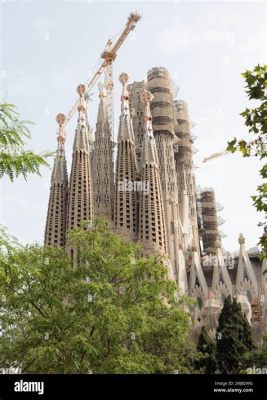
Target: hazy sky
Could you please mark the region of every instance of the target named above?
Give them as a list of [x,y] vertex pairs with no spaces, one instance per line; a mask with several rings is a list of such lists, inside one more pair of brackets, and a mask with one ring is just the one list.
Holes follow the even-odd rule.
[[[235,251],[238,246],[237,239],[240,232],[244,233],[248,248],[256,245],[260,231],[257,226],[260,216],[253,207],[250,196],[254,194],[258,183],[259,162],[254,159],[243,159],[238,155],[230,155],[202,164],[203,157],[224,149],[227,141],[234,136],[243,137],[248,136],[239,112],[249,105],[244,90],[244,84],[240,74],[245,69],[266,61],[266,2],[248,1],[140,1],[14,1],[8,0],[0,2],[1,43],[1,99],[17,105],[22,117],[33,121],[31,148],[36,151],[55,150],[57,125],[55,121],[56,114],[60,112],[67,113],[77,97],[76,86],[81,82],[87,81],[90,72],[94,70],[106,42],[110,37],[115,38],[123,28],[130,11],[138,10],[142,15],[142,19],[120,50],[114,66],[115,94],[115,120],[117,129],[120,89],[118,77],[121,72],[128,72],[131,81],[146,79],[147,70],[155,66],[163,66],[167,68],[180,88],[178,99],[187,100],[192,121],[196,124],[192,132],[198,137],[195,144],[199,151],[195,157],[197,183],[203,187],[215,187],[217,200],[225,207],[220,214],[227,222],[220,228],[228,235],[223,241],[224,248]],[[12,184],[4,179],[1,184],[0,221],[23,243],[42,242],[43,238],[48,200],[51,170],[43,169],[42,178],[29,176],[27,184],[22,178]],[[75,116],[67,131],[67,145],[68,167],[70,172],[71,148],[76,120]],[[89,112],[91,125],[95,128],[95,122],[98,99],[96,87]]]

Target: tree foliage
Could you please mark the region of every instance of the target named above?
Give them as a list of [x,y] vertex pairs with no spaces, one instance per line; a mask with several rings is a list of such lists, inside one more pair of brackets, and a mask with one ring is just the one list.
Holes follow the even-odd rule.
[[267,335],[263,335],[263,342],[261,346],[251,351],[244,354],[243,361],[243,368],[248,369],[248,368],[252,368],[254,366],[256,368],[267,368]]
[[[246,92],[250,100],[258,103],[257,107],[251,108],[246,108],[241,114],[250,133],[254,136],[252,140],[248,141],[243,139],[239,140],[236,138],[228,142],[227,151],[232,152],[240,151],[244,157],[255,156],[262,160],[266,158],[267,154],[267,65],[259,66],[258,64],[253,70],[246,70],[242,75],[246,84]],[[265,162],[259,172],[263,181],[264,182],[257,187],[257,195],[252,196],[253,202],[257,210],[264,213],[264,221],[258,225],[263,226],[263,234],[260,239],[260,243],[262,250],[262,258],[267,257],[267,224],[266,220],[267,214],[267,185],[266,181],[267,175],[267,165]]]
[[216,336],[216,349],[218,365],[220,372],[228,374],[239,373],[242,369],[242,358],[245,353],[256,348],[253,340],[251,327],[241,309],[241,305],[235,299],[231,300],[229,295],[225,300],[223,308],[219,317],[218,326]]
[[196,367],[198,369],[202,370],[203,373],[209,374],[213,374],[216,372],[217,368],[216,351],[216,347],[215,343],[210,337],[204,325],[201,329],[200,333],[197,347],[197,351],[203,356],[197,360]]
[[22,121],[19,119],[19,115],[15,110],[15,106],[8,104],[0,104],[0,178],[6,176],[13,182],[14,178],[22,176],[26,179],[28,175],[32,173],[40,175],[40,167],[48,165],[46,160],[52,153],[45,153],[38,155],[31,151],[25,150],[25,139],[30,139],[31,137],[28,127],[29,121]]
[[104,222],[97,221],[92,229],[86,231],[83,227],[72,230],[69,236],[70,245],[79,250],[79,264],[72,265],[66,253],[59,248],[34,245],[24,247],[8,246],[7,251],[0,254],[0,322],[2,333],[0,337],[0,366],[4,368],[17,367],[28,373],[119,373],[157,373],[190,372],[194,358],[194,347],[189,340],[190,316],[184,309],[189,304],[186,298],[177,296],[176,284],[166,279],[166,269],[157,257],[142,258],[137,246],[122,239],[109,230]]

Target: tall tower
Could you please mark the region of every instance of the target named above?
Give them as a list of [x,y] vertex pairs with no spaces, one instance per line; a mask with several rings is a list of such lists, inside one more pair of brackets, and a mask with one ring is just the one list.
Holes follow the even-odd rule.
[[220,234],[218,228],[218,221],[214,190],[211,188],[206,188],[201,191],[201,201],[200,199],[203,228],[201,233],[202,237],[203,251],[208,254],[215,254],[216,250],[216,241],[220,238]]
[[175,100],[174,103],[175,129],[175,134],[179,140],[178,144],[174,146],[174,153],[178,187],[179,210],[181,221],[185,235],[185,247],[194,245],[198,245],[199,240],[197,218],[196,195],[196,188],[195,181],[192,169],[193,167],[193,161],[192,157],[193,151],[193,138],[190,131],[190,121],[186,102],[181,100],[179,101]]
[[113,214],[113,193],[114,187],[113,180],[114,176],[113,171],[112,148],[112,137],[108,119],[106,100],[106,95],[103,84],[99,84],[99,96],[100,100],[97,119],[96,128],[92,167],[93,175],[94,208],[95,215],[99,217],[105,217],[112,220]]
[[136,192],[134,189],[134,184],[136,181],[136,159],[134,135],[131,117],[130,118],[128,95],[127,87],[128,75],[122,72],[119,79],[122,84],[121,111],[119,127],[116,166],[115,189],[114,218],[114,226],[116,231],[131,240],[136,239],[137,229],[137,199]]
[[[161,186],[159,169],[159,165],[155,140],[153,135],[152,124],[152,120],[149,103],[153,99],[153,95],[149,91],[144,91],[141,95],[141,99],[145,106],[144,113],[145,129],[144,133],[143,146],[141,160],[141,178],[140,180],[144,187],[140,194],[139,205],[140,209],[139,216],[139,240],[142,242],[144,250],[144,254],[160,253],[164,254],[168,254],[167,246],[166,229]],[[143,185],[147,183],[149,185]]]
[[65,243],[66,223],[67,197],[68,183],[66,162],[64,145],[65,141],[65,133],[63,125],[66,117],[62,114],[58,114],[56,119],[59,124],[59,130],[57,140],[58,142],[58,146],[53,168],[51,179],[50,194],[45,231],[45,245],[52,245],[64,247]]
[[78,107],[78,121],[73,146],[72,163],[69,187],[67,218],[67,229],[70,229],[79,225],[83,220],[92,221],[93,217],[93,196],[92,183],[91,164],[89,154],[88,125],[86,111],[86,104],[84,98],[84,94],[86,89],[84,85],[80,84],[77,89],[77,91],[80,97],[80,103]]
[[[151,108],[153,127],[159,161],[160,174],[165,214],[169,256],[173,267],[173,273],[178,282],[180,281],[179,275],[184,277],[181,279],[186,279],[185,271],[179,271],[179,264],[183,270],[185,267],[181,265],[181,254],[179,250],[181,243],[179,228],[178,193],[173,147],[176,140],[174,133],[173,102],[170,79],[168,71],[163,67],[150,69],[147,74],[148,80],[148,89],[154,96],[151,104]],[[187,285],[184,283],[180,282],[182,287]]]
[[145,129],[144,118],[144,105],[140,99],[141,93],[143,93],[146,87],[146,83],[143,81],[135,82],[128,85],[129,97],[129,103],[134,133],[136,152],[137,164],[138,172],[140,169],[140,165],[142,149],[144,134]]

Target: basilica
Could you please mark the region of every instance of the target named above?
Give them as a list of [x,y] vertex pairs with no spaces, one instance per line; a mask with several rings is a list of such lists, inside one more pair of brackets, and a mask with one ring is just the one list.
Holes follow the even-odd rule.
[[215,335],[218,319],[226,296],[236,297],[253,329],[256,339],[266,332],[267,310],[267,274],[262,273],[267,269],[266,260],[261,264],[257,251],[246,251],[243,233],[237,239],[240,254],[230,257],[222,245],[223,235],[219,228],[223,221],[218,214],[222,207],[216,200],[214,190],[210,188],[201,189],[195,180],[193,156],[195,152],[194,139],[187,103],[177,98],[178,91],[167,69],[158,66],[148,71],[146,79],[138,82],[129,82],[128,74],[122,73],[119,77],[121,88],[119,128],[114,139],[107,91],[104,82],[99,83],[99,101],[97,119],[95,130],[90,124],[87,113],[86,86],[81,83],[77,88],[77,124],[74,135],[71,170],[67,170],[65,150],[65,115],[58,114],[58,145],[52,175],[45,233],[45,244],[63,247],[74,258],[75,249],[69,248],[65,232],[87,220],[89,230],[94,217],[104,217],[110,221],[110,225],[115,232],[128,240],[141,243],[143,255],[162,254],[168,273],[168,278],[177,282],[180,292],[197,299],[193,315],[193,336],[197,336],[202,326],[206,327],[211,336]]

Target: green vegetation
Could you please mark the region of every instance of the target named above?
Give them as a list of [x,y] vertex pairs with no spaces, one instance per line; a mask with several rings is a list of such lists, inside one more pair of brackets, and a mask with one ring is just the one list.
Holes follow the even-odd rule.
[[8,104],[0,104],[0,178],[6,176],[13,182],[16,177],[23,176],[25,180],[30,173],[41,175],[40,174],[40,167],[48,165],[46,160],[52,153],[45,153],[38,155],[31,151],[25,151],[25,139],[30,139],[31,137],[28,127],[29,121],[19,121],[19,115],[15,110],[15,106]]
[[234,373],[239,373],[242,369],[242,358],[245,353],[256,348],[252,336],[252,331],[246,317],[242,312],[240,304],[235,299],[231,300],[230,296],[228,296],[225,301],[222,311],[219,317],[218,326],[216,336],[216,350],[218,366],[221,373],[231,374]]
[[204,373],[209,374],[213,374],[215,373],[217,369],[216,350],[215,342],[211,339],[205,327],[202,327],[200,332],[197,349],[200,353],[202,356],[197,362],[195,367]]
[[[240,151],[244,157],[255,156],[261,160],[265,159],[267,155],[267,65],[262,66],[258,65],[252,70],[246,70],[242,75],[244,78],[246,85],[246,92],[250,100],[259,104],[254,108],[246,108],[241,114],[245,120],[245,124],[248,128],[249,132],[254,136],[252,140],[248,141],[242,139],[238,141],[236,137],[228,143],[227,151],[231,152]],[[267,175],[267,165],[265,162],[259,172],[263,182],[257,188],[258,195],[252,196],[252,198],[257,211],[264,213],[264,221],[258,224],[263,227],[263,234],[260,239],[260,243],[262,250],[262,258],[267,258],[267,224],[266,220],[267,214],[267,185],[266,181]]]
[[266,369],[267,367],[267,335],[263,335],[263,342],[262,346],[258,347],[258,348],[244,354],[243,361],[243,367],[244,369],[253,368],[253,366],[256,368],[262,368]]
[[63,250],[53,247],[43,247],[35,245],[23,247],[11,245],[8,241],[0,256],[0,323],[2,331],[0,338],[0,364],[2,368],[19,367],[26,373],[126,373],[187,373],[192,372],[195,350],[189,339],[190,317],[183,309],[189,302],[187,298],[177,297],[176,285],[166,279],[166,269],[157,257],[141,258],[139,248],[111,232],[103,221],[96,221],[94,228],[87,231],[81,227],[72,231],[69,239],[72,246],[79,249],[79,265],[73,266]]

